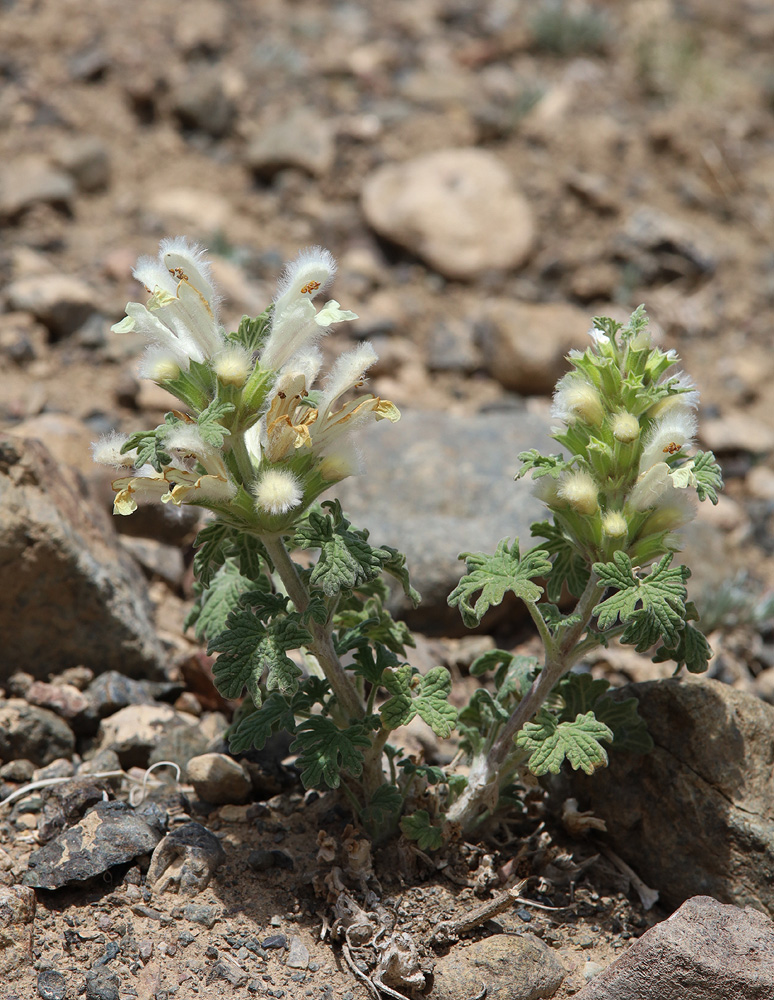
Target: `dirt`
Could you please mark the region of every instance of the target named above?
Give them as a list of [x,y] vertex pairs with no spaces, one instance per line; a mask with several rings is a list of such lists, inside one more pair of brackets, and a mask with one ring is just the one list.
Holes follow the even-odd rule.
[[[7,0],[0,7],[4,44],[0,64],[0,161],[18,182],[27,162],[65,163],[76,138],[97,137],[109,162],[109,175],[96,190],[77,190],[64,204],[41,201],[5,217],[0,282],[54,273],[86,280],[103,321],[99,332],[55,338],[25,315],[1,315],[0,421],[5,428],[42,413],[72,415],[92,431],[144,427],[165,401],[138,393],[131,351],[105,333],[137,291],[129,272],[138,253],[154,253],[158,238],[186,231],[221,254],[238,279],[224,306],[228,323],[246,310],[240,279],[254,296],[267,298],[282,261],[310,242],[328,246],[342,261],[337,297],[363,314],[398,307],[397,343],[409,342],[417,362],[390,374],[392,387],[421,405],[470,413],[501,398],[505,391],[486,371],[433,373],[427,365],[428,342],[438,324],[474,315],[487,295],[575,303],[589,312],[626,312],[642,301],[702,391],[702,417],[736,417],[771,426],[771,310],[774,297],[774,90],[770,65],[774,12],[768,5],[718,4],[713,0],[551,7],[501,0],[478,4],[421,0],[349,4],[299,0],[121,4],[67,0]],[[24,997],[42,968],[62,971],[72,998],[84,991],[85,973],[117,944],[116,957],[99,967],[120,973],[122,997],[371,996],[330,934],[327,897],[314,889],[332,865],[318,859],[318,831],[342,839],[346,820],[329,801],[305,802],[299,794],[270,802],[259,814],[229,820],[229,806],[205,817],[227,847],[227,862],[195,903],[217,909],[211,930],[185,919],[177,896],[149,894],[136,867],[107,884],[40,895],[35,927],[35,966],[8,987]],[[536,804],[531,828],[499,833],[498,842],[456,846],[439,860],[382,847],[372,857],[383,904],[416,941],[423,970],[430,974],[435,952],[428,942],[435,924],[467,912],[520,877],[529,878],[520,902],[496,919],[505,931],[525,928],[551,945],[571,971],[557,998],[578,991],[585,962],[606,964],[665,911],[644,908],[604,858],[564,886],[545,880],[546,852],[583,860],[597,848],[572,838]],[[404,251],[380,243],[365,225],[358,202],[363,179],[379,163],[464,144],[493,149],[513,173],[536,215],[539,244],[518,274],[490,275],[472,284],[445,282]],[[252,137],[299,107],[312,110],[335,137],[335,159],[316,175],[294,168],[256,177],[245,156]],[[737,556],[761,592],[774,583],[772,522],[747,482],[756,460],[737,447],[724,457],[728,495],[754,527],[740,534]],[[206,108],[199,128],[184,109],[198,79],[216,74],[230,122],[224,130]],[[36,836],[3,822],[0,838],[14,871],[22,871]],[[294,868],[252,873],[246,855],[258,847],[287,851]],[[286,950],[265,944],[276,935],[298,936],[310,953],[307,968],[288,968]],[[647,247],[637,242],[636,209],[650,210],[658,232]],[[176,592],[162,627],[179,632],[186,591]],[[250,970],[240,986],[223,977],[223,956]],[[346,269],[367,254],[367,278]],[[19,356],[11,349],[21,335],[30,346]],[[487,924],[467,936],[483,937],[494,928]]]

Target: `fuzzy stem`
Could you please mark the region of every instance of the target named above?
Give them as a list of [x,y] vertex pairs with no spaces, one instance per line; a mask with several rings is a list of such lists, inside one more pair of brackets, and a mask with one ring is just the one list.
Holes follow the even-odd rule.
[[[331,635],[326,627],[310,619],[307,626],[312,635],[311,650],[317,658],[333,690],[338,702],[348,719],[362,720],[365,713],[363,704],[354,685],[345,671],[334,648]],[[262,541],[291,599],[299,612],[303,613],[309,605],[309,594],[290,557],[282,538],[275,536],[261,536]]]
[[457,801],[453,803],[447,813],[447,821],[460,824],[464,830],[475,823],[483,805],[490,808],[496,801],[502,772],[508,769],[503,766],[515,750],[513,738],[542,706],[553,688],[578,659],[581,637],[591,618],[602,588],[598,577],[592,572],[574,612],[580,620],[571,625],[560,627],[547,646],[545,663],[542,670],[523,699],[519,702],[488,753],[473,760],[466,789]]
[[245,489],[249,490],[252,482],[255,476],[255,470],[245,443],[243,434],[235,431],[231,436],[230,445]]

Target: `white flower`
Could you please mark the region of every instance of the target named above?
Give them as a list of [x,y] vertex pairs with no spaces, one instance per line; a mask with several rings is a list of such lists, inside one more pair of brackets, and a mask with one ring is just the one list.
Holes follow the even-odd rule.
[[659,462],[664,462],[668,456],[673,455],[691,443],[697,427],[696,415],[689,409],[682,407],[668,410],[664,415],[654,423],[648,432],[645,440],[639,468],[640,475]]
[[203,248],[188,243],[183,237],[162,241],[157,259],[141,257],[133,273],[136,278],[145,285],[151,296],[146,306],[132,301],[126,307],[127,317],[111,329],[119,333],[134,331],[142,333],[151,343],[164,351],[167,358],[187,371],[191,359],[200,362],[210,358],[225,346],[224,333],[217,322],[217,300],[209,278],[209,265],[204,258]]
[[333,323],[357,319],[356,313],[341,309],[337,301],[329,300],[318,313],[312,300],[331,282],[336,270],[335,260],[328,251],[320,247],[312,247],[300,252],[295,261],[287,265],[278,285],[278,292],[275,298],[271,332],[261,356],[261,363],[264,368],[279,370],[296,354],[311,347]]
[[254,366],[251,353],[241,346],[236,344],[231,344],[213,357],[213,368],[219,381],[225,385],[231,385],[237,388],[242,388]]
[[116,432],[111,432],[101,437],[99,441],[92,444],[92,453],[93,459],[96,463],[117,468],[134,468],[136,456],[136,449],[122,454],[121,449],[129,437]]
[[275,515],[285,514],[300,504],[303,498],[303,490],[301,482],[291,471],[284,469],[266,469],[253,485],[253,491],[256,501],[256,506],[267,513]]

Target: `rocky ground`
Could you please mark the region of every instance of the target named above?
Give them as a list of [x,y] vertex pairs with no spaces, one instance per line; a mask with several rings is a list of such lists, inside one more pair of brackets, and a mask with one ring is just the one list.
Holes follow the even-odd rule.
[[[523,995],[567,998],[688,896],[707,891],[723,900],[774,912],[763,866],[728,865],[707,883],[699,860],[753,814],[758,857],[771,858],[772,799],[756,734],[770,732],[774,684],[774,437],[769,317],[774,296],[774,85],[770,65],[774,12],[767,4],[614,3],[424,0],[361,3],[192,0],[182,8],[141,0],[128,4],[12,0],[1,5],[0,110],[0,585],[3,591],[0,726],[0,901],[9,941],[0,951],[9,996],[128,998],[373,996],[364,974],[408,992],[434,982],[432,996],[471,998],[481,991],[454,963],[462,954],[495,998],[499,983],[538,968],[543,979],[519,980]],[[284,744],[237,764],[217,754],[233,707],[213,690],[207,657],[182,624],[190,599],[194,520],[151,511],[113,521],[108,479],[91,465],[89,443],[104,432],[153,426],[171,401],[135,375],[140,343],[109,331],[140,291],[130,275],[135,258],[181,232],[211,248],[227,326],[267,305],[282,263],[304,245],[325,244],[340,260],[333,296],[361,318],[330,338],[330,354],[354,339],[370,338],[381,357],[371,385],[402,408],[404,421],[366,442],[370,478],[347,484],[345,506],[378,537],[405,548],[425,603],[412,622],[419,632],[416,666],[449,665],[460,704],[470,696],[469,663],[487,645],[531,646],[519,623],[495,622],[493,635],[464,636],[445,605],[460,548],[484,548],[528,528],[535,501],[513,481],[518,452],[546,440],[550,394],[568,348],[583,345],[592,314],[624,316],[643,301],[666,347],[677,349],[702,392],[700,438],[722,461],[727,486],[718,508],[702,509],[685,554],[717,653],[710,672],[728,695],[708,694],[718,733],[735,718],[726,768],[712,768],[717,742],[658,740],[660,756],[644,780],[659,812],[659,767],[671,767],[671,788],[686,791],[684,766],[714,791],[705,815],[727,820],[699,850],[686,843],[687,888],[647,847],[661,836],[654,827],[627,862],[662,895],[658,904],[617,859],[637,837],[637,801],[615,816],[616,796],[600,784],[593,806],[609,828],[582,833],[561,805],[568,795],[595,796],[588,787],[557,790],[549,803],[536,793],[526,819],[435,860],[397,844],[373,853],[330,797],[303,796]],[[611,649],[591,667],[617,683],[667,676],[644,658]],[[449,937],[437,925],[461,919],[528,878],[505,910]],[[361,937],[345,933],[354,916],[331,909],[339,881],[366,912]],[[430,759],[444,751],[413,730],[407,738]],[[408,935],[403,959],[382,947],[393,933]],[[668,709],[694,719],[691,698]],[[76,782],[41,787],[41,780],[74,776]],[[405,958],[406,978],[389,978]]]

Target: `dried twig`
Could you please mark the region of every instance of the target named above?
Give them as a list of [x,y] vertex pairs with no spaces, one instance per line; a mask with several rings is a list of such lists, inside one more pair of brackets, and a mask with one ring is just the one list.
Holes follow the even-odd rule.
[[626,875],[637,892],[645,910],[649,909],[659,900],[659,891],[648,887],[631,867],[609,848],[605,845],[600,845],[600,849],[609,860],[617,867],[619,871]]
[[443,946],[456,940],[463,934],[483,924],[506,910],[514,903],[521,900],[520,893],[528,880],[523,880],[515,886],[502,892],[490,900],[471,910],[465,915],[459,919],[440,922],[433,930],[430,937],[430,943],[437,946]]

